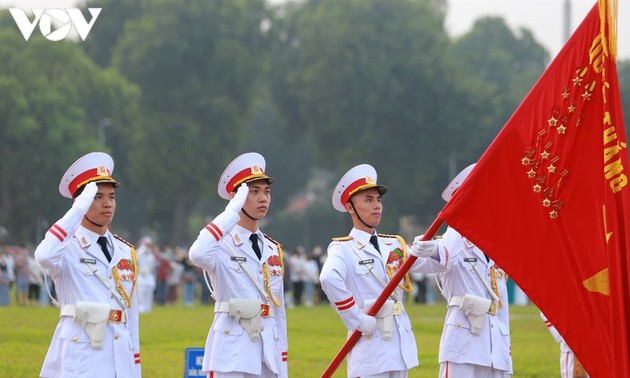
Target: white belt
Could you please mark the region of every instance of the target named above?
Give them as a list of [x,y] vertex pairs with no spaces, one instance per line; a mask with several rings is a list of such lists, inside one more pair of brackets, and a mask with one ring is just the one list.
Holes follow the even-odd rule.
[[[402,302],[395,302],[394,304],[393,311],[393,315],[396,316],[402,315],[405,311],[404,306]],[[370,309],[362,308],[361,307],[360,311],[366,314],[369,310]]]
[[[112,309],[109,311],[108,322],[113,323],[127,323],[126,315],[125,311],[121,310]],[[76,315],[76,306],[71,304],[66,304],[61,307],[60,313],[60,317],[70,317],[74,318]]]
[[[260,312],[260,317],[265,318],[274,317],[275,312],[274,307],[267,304],[261,304],[260,307],[261,311]],[[214,313],[223,312],[229,313],[229,301],[221,301],[215,302],[214,309]]]
[[[465,297],[463,296],[453,296],[449,299],[448,303],[448,307],[453,306],[461,307],[463,303]],[[492,315],[496,315],[496,304],[493,300],[488,311],[488,314]]]

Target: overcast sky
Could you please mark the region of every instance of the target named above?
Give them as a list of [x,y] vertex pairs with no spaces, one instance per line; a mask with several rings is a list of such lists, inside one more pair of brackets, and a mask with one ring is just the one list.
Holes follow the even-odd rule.
[[[484,15],[495,15],[503,17],[513,30],[523,27],[530,29],[538,41],[545,46],[553,59],[564,44],[564,7],[567,0],[448,0],[449,5],[446,22],[447,29],[453,36],[458,36],[470,30],[475,20]],[[618,59],[630,59],[630,0],[618,0]],[[593,0],[570,0],[571,12],[572,17],[570,31],[574,31],[597,1]]]
[[[563,10],[567,0],[448,0],[449,7],[446,22],[447,30],[454,36],[458,36],[470,30],[475,20],[484,15],[495,15],[503,17],[514,31],[523,26],[530,29],[538,40],[547,48],[553,59],[564,44],[564,21]],[[618,28],[618,59],[630,59],[630,0],[618,0],[619,5]],[[72,7],[78,0],[0,0],[0,6],[11,6],[23,8],[33,7],[54,8],[61,8]],[[597,0],[570,0],[571,8],[571,31],[575,30]],[[273,2],[279,2],[288,0],[269,0]]]

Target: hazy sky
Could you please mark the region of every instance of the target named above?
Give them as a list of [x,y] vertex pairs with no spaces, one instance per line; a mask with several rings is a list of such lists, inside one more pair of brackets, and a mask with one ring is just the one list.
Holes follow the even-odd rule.
[[[548,50],[553,58],[564,44],[564,28],[563,11],[566,0],[448,0],[449,7],[446,22],[447,29],[452,35],[457,36],[469,31],[474,21],[483,15],[495,15],[503,17],[514,31],[520,27],[526,27],[534,33],[536,39],[542,43]],[[618,28],[618,59],[630,59],[630,0],[618,0],[619,5]],[[0,6],[11,6],[23,8],[33,7],[56,8],[72,7],[78,0],[0,0]],[[597,1],[593,0],[570,0],[572,10],[571,31],[575,30],[588,12]],[[269,0],[273,2],[280,2],[288,0]]]
[[[470,30],[475,20],[484,15],[494,15],[503,17],[513,31],[523,27],[530,29],[538,41],[545,46],[553,59],[564,44],[564,7],[567,0],[448,0],[449,5],[446,22],[447,29],[451,35],[458,36]],[[630,59],[630,0],[618,0],[618,59]],[[592,7],[596,4],[597,0],[570,0],[571,10],[571,33],[575,30],[583,20]]]

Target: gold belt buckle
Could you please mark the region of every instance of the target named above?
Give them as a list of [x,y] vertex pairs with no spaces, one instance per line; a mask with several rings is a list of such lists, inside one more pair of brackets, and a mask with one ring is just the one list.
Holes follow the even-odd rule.
[[268,317],[269,315],[269,305],[267,304],[261,304],[261,311],[260,316],[263,317]]
[[496,313],[497,307],[495,302],[492,302],[490,308],[488,312],[488,314],[492,315],[496,315]]
[[114,323],[120,323],[122,320],[122,310],[110,310],[109,314],[108,321]]
[[397,316],[402,314],[403,312],[403,307],[401,303],[399,302],[395,302],[394,304],[393,311],[393,315]]

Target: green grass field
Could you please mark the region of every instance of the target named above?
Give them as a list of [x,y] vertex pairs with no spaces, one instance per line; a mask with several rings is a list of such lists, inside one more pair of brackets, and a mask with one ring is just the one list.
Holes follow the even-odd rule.
[[[170,307],[155,307],[153,312],[141,315],[141,352],[143,376],[148,378],[173,377],[183,377],[185,349],[189,347],[203,347],[212,316],[211,306],[186,307],[177,305]],[[58,318],[58,313],[55,308],[19,307],[0,307],[0,377],[37,377]],[[319,377],[344,343],[345,332],[337,315],[328,304],[310,308],[301,307],[288,310],[289,350],[289,377]],[[540,318],[537,308],[533,306],[511,306],[511,335],[515,377],[542,377],[547,378],[559,376],[558,359],[560,350]],[[410,377],[436,377],[438,370],[437,358],[439,342],[445,310],[444,305],[410,305],[406,306],[413,324],[419,350],[420,366],[410,371]],[[345,361],[336,372],[335,377],[345,377]]]

